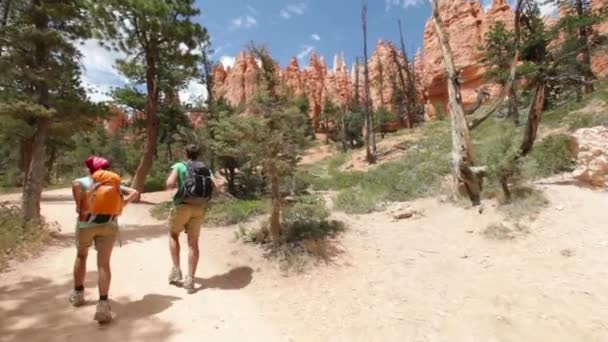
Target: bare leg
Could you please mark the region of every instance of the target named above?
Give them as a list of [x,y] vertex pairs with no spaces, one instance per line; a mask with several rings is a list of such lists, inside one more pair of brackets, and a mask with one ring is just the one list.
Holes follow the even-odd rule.
[[199,259],[199,246],[198,242],[199,238],[199,232],[197,231],[188,234],[189,257],[188,261],[189,271],[188,275],[194,278],[198,263]]
[[113,248],[113,243],[109,243],[105,244],[100,244],[97,254],[98,278],[99,296],[108,296],[111,280],[111,276],[110,261]]
[[173,266],[177,269],[181,268],[180,267],[180,253],[179,234],[176,234],[170,231],[169,236],[169,242],[170,252],[173,264]]
[[77,288],[83,286],[85,278],[86,272],[86,266],[88,254],[88,247],[86,248],[82,247],[78,247],[77,251],[77,255],[75,260],[73,272],[74,280],[74,287]]

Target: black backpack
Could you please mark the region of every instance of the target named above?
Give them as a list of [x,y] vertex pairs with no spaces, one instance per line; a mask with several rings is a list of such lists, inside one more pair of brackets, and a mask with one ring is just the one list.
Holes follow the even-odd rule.
[[206,164],[200,161],[188,161],[183,163],[187,166],[187,175],[183,182],[183,186],[179,190],[178,194],[181,198],[183,203],[194,204],[201,204],[207,202],[212,196],[214,188],[211,171],[206,165]]

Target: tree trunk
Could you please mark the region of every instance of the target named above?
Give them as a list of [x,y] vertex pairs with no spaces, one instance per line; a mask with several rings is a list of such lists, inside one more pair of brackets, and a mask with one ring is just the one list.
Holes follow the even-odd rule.
[[508,182],[508,178],[506,177],[501,177],[500,180],[501,187],[506,201],[507,203],[511,201],[511,192],[509,188]]
[[542,117],[542,113],[544,109],[546,90],[546,82],[540,80],[540,83],[536,86],[534,98],[531,106],[529,112],[523,140],[520,150],[520,157],[526,156],[531,151],[536,138],[539,125]]
[[[404,99],[406,104],[406,112],[405,119],[403,115],[400,116],[402,123],[407,128],[412,128],[413,124],[412,120],[411,120],[409,99],[407,97],[407,91],[408,93],[406,82],[403,73],[402,67],[398,59],[397,54],[395,50],[393,50],[392,56],[395,64],[397,65],[398,75],[399,81],[404,95]],[[406,70],[408,67],[406,64]]]
[[[591,65],[591,50],[589,46],[589,25],[584,25],[579,28],[579,41],[583,48],[581,53],[582,57],[582,62],[584,70],[583,75],[586,81],[583,86],[584,92],[587,94],[593,92],[594,90],[593,84],[591,82],[595,77],[592,70]],[[582,21],[585,12],[583,0],[575,0],[575,5],[577,14]]]
[[23,189],[22,202],[22,211],[24,224],[31,222],[35,223],[40,222],[41,218],[40,206],[46,171],[45,163],[46,159],[46,149],[45,145],[47,140],[50,126],[50,119],[46,118],[39,118],[37,124],[37,128],[33,138],[32,151],[32,157],[28,173],[26,176],[26,181]]
[[452,171],[456,185],[462,184],[469,198],[474,205],[480,205],[481,181],[477,174],[471,169],[474,165],[472,154],[472,148],[468,126],[463,108],[461,95],[451,49],[445,33],[442,20],[440,16],[438,7],[437,0],[432,0],[433,12],[433,24],[442,50],[444,63],[446,68],[448,93],[449,101],[448,106],[450,111],[451,117],[452,149]]
[[57,158],[57,148],[54,146],[49,146],[47,150],[48,154],[48,158],[46,164],[47,173],[45,179],[47,185],[51,183],[52,179],[51,179],[53,168]]
[[33,143],[33,138],[29,138],[27,139],[23,139],[21,143],[21,168],[23,176],[21,182],[23,187],[25,186],[29,172],[32,159]]
[[342,147],[344,152],[347,152],[348,147],[347,144],[347,138],[345,122],[345,110],[342,110],[340,118],[341,118],[341,135]]
[[519,113],[517,105],[517,96],[514,87],[511,87],[509,97],[509,114],[513,119],[514,124],[516,127],[520,125],[519,117]]
[[157,81],[157,56],[158,52],[155,48],[151,48],[146,57],[146,74],[147,96],[145,108],[146,126],[146,137],[143,154],[133,179],[133,187],[138,191],[143,192],[146,178],[150,171],[152,166],[157,144],[159,125],[157,114],[157,110],[159,97],[159,91]]
[[271,172],[271,187],[272,207],[272,211],[270,221],[270,231],[272,239],[276,243],[280,242],[281,228],[281,198],[279,184],[279,178],[277,174],[276,175],[276,170],[272,169]]
[[406,76],[408,84],[407,89],[403,88],[406,93],[407,105],[407,110],[408,120],[410,124],[410,128],[413,128],[415,117],[414,119],[417,99],[415,80],[415,73],[410,70],[410,65],[406,50],[404,41],[402,28],[400,19],[398,22],[399,27],[400,43],[401,51],[403,55],[405,63],[405,68]]
[[368,62],[367,45],[367,6],[363,4],[362,15],[363,43],[364,43],[364,75],[365,109],[365,132],[366,158],[368,163],[373,164],[376,162],[376,158],[375,151],[376,153],[375,140],[373,131],[374,124],[373,119],[371,98],[370,93],[370,86]]

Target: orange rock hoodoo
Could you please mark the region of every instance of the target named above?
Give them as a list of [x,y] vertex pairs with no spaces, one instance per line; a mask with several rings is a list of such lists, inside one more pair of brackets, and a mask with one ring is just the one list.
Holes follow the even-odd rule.
[[[479,0],[441,0],[440,10],[450,42],[455,64],[460,73],[462,99],[465,106],[471,106],[476,100],[476,90],[483,87],[492,95],[498,94],[500,86],[488,83],[483,77],[485,70],[482,62],[483,52],[480,48],[483,44],[485,35],[496,22],[502,21],[508,29],[513,28],[514,14],[507,0],[493,0],[491,7],[484,12]],[[322,111],[326,100],[330,100],[339,107],[345,107],[358,95],[360,103],[364,103],[364,88],[363,67],[353,65],[350,72],[342,54],[334,57],[332,69],[328,70],[323,57],[318,57],[313,51],[306,69],[301,69],[297,59],[293,57],[283,71],[277,68],[282,84],[280,88],[296,96],[305,96],[310,102],[310,115],[316,128],[318,128],[317,118]],[[439,111],[446,112],[447,94],[445,71],[442,53],[430,18],[425,27],[422,50],[418,51],[413,60],[419,100],[424,104],[426,120],[435,120]],[[229,103],[235,106],[245,105],[260,87],[261,69],[253,55],[242,52],[236,59],[234,66],[226,68],[219,64],[214,70],[214,94],[216,98],[222,97]],[[396,87],[400,87],[396,57],[401,65],[405,65],[401,52],[391,43],[380,40],[368,61],[371,88],[370,95],[374,108],[385,107],[392,111],[396,111],[393,101]],[[597,77],[608,77],[608,55],[603,51],[596,51],[592,57],[592,68]],[[115,131],[124,125],[124,118],[118,115],[109,124],[108,130]],[[608,0],[590,0],[590,6],[594,11],[608,6]],[[608,21],[593,27],[598,34],[608,34]],[[355,94],[357,74],[359,81],[359,93]],[[547,24],[556,23],[556,18],[547,18]]]

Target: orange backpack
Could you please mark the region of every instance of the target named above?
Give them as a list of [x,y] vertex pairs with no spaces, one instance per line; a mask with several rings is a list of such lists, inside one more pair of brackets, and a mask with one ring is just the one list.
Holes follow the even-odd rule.
[[93,183],[86,193],[87,210],[89,214],[96,215],[107,215],[118,216],[122,213],[123,205],[123,200],[121,192],[120,192],[121,180],[119,175],[113,172],[105,170],[99,170],[91,175]]

